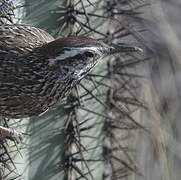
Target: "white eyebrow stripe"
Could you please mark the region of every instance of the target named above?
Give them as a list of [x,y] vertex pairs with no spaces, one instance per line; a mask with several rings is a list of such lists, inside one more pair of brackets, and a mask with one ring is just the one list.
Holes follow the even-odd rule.
[[81,48],[73,48],[69,50],[64,50],[64,52],[60,54],[60,55],[55,58],[58,60],[63,60],[69,57],[73,57],[79,54],[83,54],[85,51],[86,50],[91,50],[95,52],[99,53],[100,57],[102,54],[98,49],[98,47],[83,47]]
[[49,65],[51,66],[53,65],[58,61],[64,60],[68,58],[73,57],[79,54],[83,54],[86,50],[91,50],[95,52],[96,50],[97,52],[101,57],[103,53],[101,51],[97,50],[99,48],[97,47],[86,47],[78,48],[74,47],[76,48],[73,47],[72,49],[68,50],[64,50],[63,53],[62,53],[54,58],[49,59]]
[[[82,54],[86,51],[84,50],[89,50],[96,51],[97,49],[97,47],[84,47],[80,48],[73,48],[69,50],[64,50],[64,52],[60,54],[60,55],[55,58],[57,60],[63,60],[69,57],[73,57],[79,54]],[[101,52],[100,55],[102,54]]]
[[69,50],[64,50],[63,53],[62,53],[56,57],[56,59],[61,60],[63,60],[69,57],[72,57],[77,55],[78,54],[82,54],[84,51],[81,49],[82,50],[78,49],[71,49]]

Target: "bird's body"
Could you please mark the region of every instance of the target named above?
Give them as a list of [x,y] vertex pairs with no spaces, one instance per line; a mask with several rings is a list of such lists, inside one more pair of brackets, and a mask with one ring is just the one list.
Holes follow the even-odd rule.
[[[44,31],[37,28],[21,25],[4,25],[0,27],[0,114],[6,117],[15,118],[30,117],[28,116],[37,115],[44,111],[42,110],[36,105],[42,104],[44,97],[37,96],[38,88],[43,82],[40,83],[41,79],[44,79],[44,74],[36,72],[36,67],[38,70],[38,66],[33,61],[34,58],[32,53],[35,49],[44,45],[54,40],[54,38]],[[28,56],[31,54],[32,58]]]
[[110,53],[110,47],[93,39],[79,36],[74,37],[62,38],[55,40],[46,32],[37,28],[23,25],[4,25],[0,27],[0,115],[11,118],[23,118],[38,115],[45,111],[68,93],[97,63],[101,58]]
[[54,39],[51,35],[44,31],[38,28],[18,24],[16,25],[1,25],[0,28],[0,53],[4,56],[22,56],[33,51],[34,48],[39,47],[50,42],[54,40]]

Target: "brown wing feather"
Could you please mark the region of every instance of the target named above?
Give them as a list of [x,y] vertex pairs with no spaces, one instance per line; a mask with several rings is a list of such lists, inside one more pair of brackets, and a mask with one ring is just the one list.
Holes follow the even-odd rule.
[[4,25],[0,26],[0,54],[5,57],[6,55],[9,56],[23,56],[30,52],[32,52],[33,49],[41,46],[54,40],[54,39],[51,35],[44,31],[38,28],[36,28],[24,25],[17,24],[15,25]]

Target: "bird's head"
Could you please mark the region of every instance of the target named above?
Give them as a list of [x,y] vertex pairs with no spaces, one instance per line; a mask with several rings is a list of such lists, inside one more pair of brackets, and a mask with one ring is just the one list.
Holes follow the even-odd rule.
[[103,57],[111,55],[117,53],[142,51],[142,49],[137,47],[132,46],[120,45],[107,45],[94,39],[89,38],[80,36],[72,36],[65,38],[61,38],[49,43],[41,48],[42,53],[46,53],[48,57],[48,64],[52,69],[56,68],[59,72],[60,69],[61,74],[69,75],[79,80],[83,78]]

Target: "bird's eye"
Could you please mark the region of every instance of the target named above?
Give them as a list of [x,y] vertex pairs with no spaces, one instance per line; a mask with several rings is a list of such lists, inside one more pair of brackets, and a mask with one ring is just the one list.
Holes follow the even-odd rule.
[[85,56],[90,58],[94,57],[94,54],[92,52],[88,51],[86,53],[85,51]]

